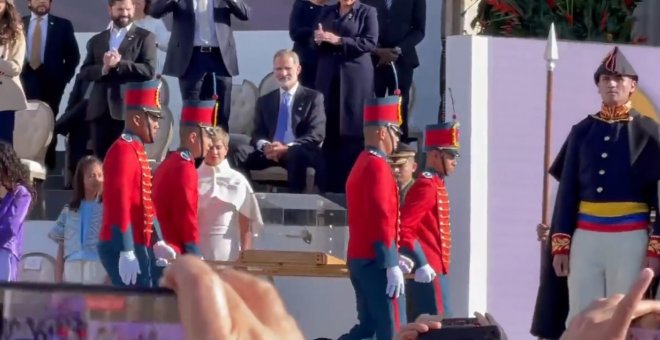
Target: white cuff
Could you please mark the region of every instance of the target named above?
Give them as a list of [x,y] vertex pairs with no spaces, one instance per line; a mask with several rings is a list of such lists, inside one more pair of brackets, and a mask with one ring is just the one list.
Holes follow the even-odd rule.
[[263,152],[263,150],[264,146],[270,144],[270,142],[262,139],[262,140],[257,141],[256,145],[257,149],[258,150]]

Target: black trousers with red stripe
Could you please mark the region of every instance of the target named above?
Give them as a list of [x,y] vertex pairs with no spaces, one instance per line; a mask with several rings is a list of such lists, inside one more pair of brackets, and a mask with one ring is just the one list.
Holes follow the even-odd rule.
[[411,320],[415,320],[420,314],[440,315],[444,314],[442,289],[441,280],[441,276],[437,276],[430,283],[421,283],[411,280],[407,282],[406,287],[407,298],[410,299],[410,312],[407,317]]

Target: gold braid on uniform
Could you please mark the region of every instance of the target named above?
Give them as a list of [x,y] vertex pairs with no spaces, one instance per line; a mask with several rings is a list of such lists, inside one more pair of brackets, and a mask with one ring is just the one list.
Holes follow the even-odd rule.
[[552,235],[552,255],[564,254],[568,254],[570,250],[571,236],[567,234],[561,233],[556,233]]
[[629,112],[633,106],[630,100],[624,104],[616,106],[607,106],[604,104],[602,104],[600,112],[598,114],[599,118],[608,121],[625,121],[629,120]]
[[648,245],[647,252],[647,256],[652,257],[656,257],[656,258],[660,257],[660,236],[652,235],[649,240]]

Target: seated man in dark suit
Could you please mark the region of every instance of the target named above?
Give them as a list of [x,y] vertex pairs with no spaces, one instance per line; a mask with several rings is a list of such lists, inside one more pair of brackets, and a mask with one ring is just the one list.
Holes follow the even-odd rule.
[[276,53],[273,60],[274,73],[280,85],[279,89],[273,91],[259,98],[256,105],[255,128],[250,144],[234,145],[231,156],[234,166],[249,175],[249,170],[259,170],[274,166],[281,166],[287,169],[289,192],[302,193],[306,183],[306,168],[313,167],[316,171],[315,184],[323,191],[323,160],[320,146],[325,137],[326,121],[322,93],[302,86],[297,82],[301,69],[298,54],[289,50],[281,50]]

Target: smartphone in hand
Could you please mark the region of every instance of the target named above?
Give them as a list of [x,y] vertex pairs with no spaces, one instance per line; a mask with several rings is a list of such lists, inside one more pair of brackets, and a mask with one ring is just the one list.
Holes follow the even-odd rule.
[[451,318],[442,320],[442,328],[429,330],[429,332],[420,335],[418,339],[421,340],[501,340],[501,334],[498,326],[491,325],[485,326],[480,325],[476,318]]
[[0,299],[3,316],[2,328],[0,332],[0,339],[107,339],[126,338],[161,339],[184,339],[184,334],[179,319],[176,297],[172,291],[165,289],[148,289],[84,285],[17,282],[0,283]]

